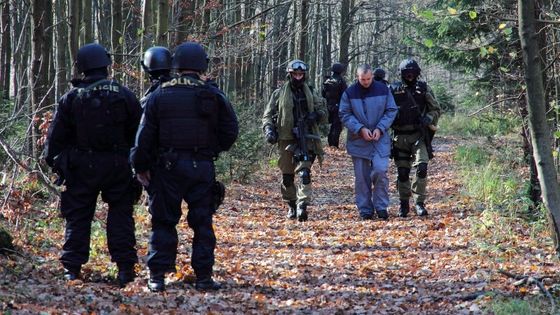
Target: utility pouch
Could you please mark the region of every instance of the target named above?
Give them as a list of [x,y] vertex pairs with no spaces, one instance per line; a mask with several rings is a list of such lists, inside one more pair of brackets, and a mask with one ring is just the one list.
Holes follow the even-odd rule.
[[57,174],[57,177],[54,183],[57,187],[58,186],[66,185],[68,181],[70,174],[70,169],[69,154],[68,150],[64,150],[56,156],[54,158],[53,168],[53,172]]
[[218,181],[215,181],[212,188],[213,192],[214,210],[215,212],[223,202],[225,197],[225,186],[222,182]]
[[208,90],[202,89],[197,92],[197,96],[200,101],[200,103],[197,109],[199,114],[203,117],[211,116],[213,114],[217,113],[217,99],[215,94]]

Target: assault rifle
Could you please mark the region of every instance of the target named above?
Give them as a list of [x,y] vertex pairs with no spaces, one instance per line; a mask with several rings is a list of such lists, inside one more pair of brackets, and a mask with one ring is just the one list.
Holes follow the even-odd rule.
[[309,126],[306,122],[305,115],[301,107],[299,101],[294,105],[296,108],[296,112],[297,120],[295,126],[292,130],[294,137],[296,138],[297,146],[289,145],[286,150],[293,152],[295,160],[299,162],[307,161],[311,161],[312,157],[309,153],[309,150],[307,144],[308,139],[316,140],[320,141],[320,137],[307,132]]
[[[431,159],[434,157],[433,150],[432,141],[436,131],[437,127],[431,124],[427,126],[422,125],[416,126],[420,131],[421,136],[418,141],[423,141],[425,142],[428,155],[429,159]],[[414,106],[419,115],[419,117],[423,117],[425,113],[420,112],[418,105],[408,89],[405,89],[407,96]]]

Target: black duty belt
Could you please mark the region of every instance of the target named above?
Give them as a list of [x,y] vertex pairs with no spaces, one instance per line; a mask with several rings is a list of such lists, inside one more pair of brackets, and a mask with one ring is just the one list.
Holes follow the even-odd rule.
[[128,155],[130,152],[130,148],[118,148],[104,149],[81,147],[79,147],[74,150],[81,152],[94,153],[108,153],[123,154]]
[[197,151],[189,149],[161,149],[160,152],[164,155],[167,151],[168,152],[172,154],[176,154],[177,159],[190,160],[206,160],[210,161],[214,160],[213,155],[209,152],[205,150],[201,152],[202,151]]
[[393,129],[395,135],[409,135],[420,132],[420,130],[399,130]]

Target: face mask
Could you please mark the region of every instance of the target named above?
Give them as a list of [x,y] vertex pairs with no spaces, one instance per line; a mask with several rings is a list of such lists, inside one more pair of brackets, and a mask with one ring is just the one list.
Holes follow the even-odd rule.
[[302,87],[305,81],[305,77],[304,77],[300,79],[296,79],[292,77],[290,77],[290,82],[293,87],[298,88]]

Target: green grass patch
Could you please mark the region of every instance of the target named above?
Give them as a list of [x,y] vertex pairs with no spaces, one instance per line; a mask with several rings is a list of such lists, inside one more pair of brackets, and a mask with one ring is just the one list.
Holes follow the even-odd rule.
[[454,158],[459,167],[459,174],[463,184],[463,193],[477,202],[482,209],[499,211],[503,213],[508,213],[515,214],[528,207],[527,200],[524,195],[525,187],[523,178],[514,170],[512,170],[512,166],[516,165],[520,161],[509,160],[513,153],[508,153],[502,148],[502,153],[495,154],[490,147],[482,145],[470,145],[468,146],[461,146],[457,148]]
[[[559,314],[560,312],[556,306],[556,312],[552,313],[552,309],[549,300],[541,295],[537,296],[529,296],[525,298],[498,298],[490,302],[485,308],[490,314],[499,315],[529,315],[552,314]],[[558,305],[559,299],[555,298],[556,305]]]
[[438,123],[439,128],[438,133],[446,135],[469,136],[499,136],[509,134],[519,128],[520,122],[518,118],[508,115],[491,114],[482,116],[474,116],[470,117],[464,113],[455,112],[442,115]]

